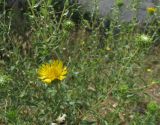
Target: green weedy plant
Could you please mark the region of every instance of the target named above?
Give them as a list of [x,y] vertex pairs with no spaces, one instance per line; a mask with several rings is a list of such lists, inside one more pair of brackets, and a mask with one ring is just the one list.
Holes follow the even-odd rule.
[[[95,15],[91,15],[91,19],[89,22],[80,16],[81,19],[79,24],[73,23],[72,16],[75,11],[83,15],[77,8],[69,9],[76,5],[70,5],[68,0],[54,1],[56,6],[63,1],[63,6],[55,8],[52,5],[52,0],[41,1],[40,3],[35,0],[28,0],[28,11],[24,14],[28,17],[30,28],[29,32],[25,32],[27,38],[25,39],[19,34],[13,34],[10,28],[12,22],[10,18],[6,18],[6,13],[0,14],[0,60],[3,60],[3,70],[5,71],[0,74],[0,124],[18,124],[20,125],[31,124],[41,125],[55,123],[58,116],[66,116],[65,118],[66,124],[74,125],[83,124],[108,124],[115,125],[124,123],[125,124],[154,124],[159,122],[159,104],[154,102],[154,98],[150,103],[146,104],[146,100],[148,100],[155,95],[145,94],[152,88],[156,89],[158,85],[154,83],[155,87],[149,84],[159,79],[159,76],[154,74],[154,65],[150,64],[150,68],[152,68],[152,72],[146,72],[146,62],[147,57],[146,52],[159,37],[157,25],[159,26],[158,13],[155,13],[156,18],[149,24],[144,24],[144,29],[139,27],[139,23],[134,19],[130,22],[120,22],[119,19],[120,9],[115,6],[111,15],[117,15],[110,18],[111,22],[109,29],[105,31],[103,37],[104,47],[98,47],[100,39],[102,36],[99,32],[100,27],[103,25],[104,18],[101,18],[97,24],[97,12]],[[37,77],[36,69],[40,64],[53,59],[62,59],[68,68],[68,75],[62,84],[56,84],[52,86],[41,84]],[[132,1],[132,9],[136,9],[139,1]],[[41,80],[49,81],[44,74],[47,70],[43,70]],[[30,54],[24,51],[28,48],[31,51]],[[89,32],[85,31],[86,27],[92,30]],[[152,55],[154,59],[158,59],[158,56]],[[48,70],[50,75],[55,72]],[[142,36],[147,34],[147,39]],[[152,62],[150,59],[147,63]],[[114,31],[118,29],[118,33]],[[157,68],[158,70],[158,64],[156,64]],[[120,0],[120,6],[122,1]]]

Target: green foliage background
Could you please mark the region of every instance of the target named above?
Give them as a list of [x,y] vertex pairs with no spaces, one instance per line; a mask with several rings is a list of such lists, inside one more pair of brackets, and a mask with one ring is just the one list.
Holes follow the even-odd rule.
[[[104,28],[103,22],[106,18],[101,18],[97,26],[98,15],[91,17],[89,21],[83,18],[83,12],[77,4],[70,5],[66,0],[63,4],[55,3],[55,9],[51,0],[42,1],[40,5],[34,0],[28,0],[28,9],[22,13],[19,9],[12,9],[6,10],[3,6],[3,0],[0,4],[3,8],[0,15],[0,99],[0,124],[11,125],[47,125],[56,122],[56,118],[62,114],[67,114],[65,123],[69,125],[111,125],[125,124],[142,125],[156,125],[160,122],[159,93],[159,74],[160,68],[158,42],[160,39],[159,25],[160,27],[159,16],[159,7],[154,15],[148,15],[149,24],[147,23],[140,24],[135,20],[128,22],[119,22],[117,18],[108,18],[111,22],[110,29],[103,30],[103,36],[101,33],[101,28]],[[55,89],[55,85],[51,86],[44,85],[37,77],[37,68],[43,63],[48,62],[53,59],[58,59],[63,60],[64,64],[68,67],[68,77],[61,83],[59,92]],[[149,42],[138,37],[144,34],[149,38]],[[115,15],[119,13],[119,7],[115,6]],[[116,28],[121,31],[115,33]],[[155,94],[151,92],[156,91]]]

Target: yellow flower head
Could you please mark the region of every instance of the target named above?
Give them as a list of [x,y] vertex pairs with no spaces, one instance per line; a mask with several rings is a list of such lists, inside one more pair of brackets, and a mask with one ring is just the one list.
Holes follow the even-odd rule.
[[148,13],[150,14],[154,14],[156,12],[156,8],[152,7],[148,7],[147,10]]
[[47,63],[43,64],[39,67],[38,72],[39,77],[43,82],[47,84],[51,84],[52,81],[57,80],[62,80],[66,77],[67,71],[67,67],[63,66],[63,65],[62,61],[58,60],[56,60],[50,63]]

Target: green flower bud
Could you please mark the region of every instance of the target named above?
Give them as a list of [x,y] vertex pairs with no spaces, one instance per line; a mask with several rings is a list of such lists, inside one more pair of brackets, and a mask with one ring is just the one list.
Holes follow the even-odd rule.
[[150,101],[152,102],[149,102],[147,106],[147,110],[152,113],[156,112],[158,109],[159,108],[157,103],[154,101]]
[[65,20],[67,21],[64,21],[62,25],[65,30],[70,31],[74,29],[75,27],[75,26],[74,22],[70,20]]

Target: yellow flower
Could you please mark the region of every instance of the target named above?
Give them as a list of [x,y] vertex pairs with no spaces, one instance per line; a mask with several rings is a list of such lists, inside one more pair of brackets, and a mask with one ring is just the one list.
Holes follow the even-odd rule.
[[152,7],[148,7],[147,10],[148,13],[152,14],[156,12],[156,8]]
[[148,73],[149,72],[153,71],[151,69],[147,69]]
[[51,84],[52,81],[57,80],[62,80],[66,77],[67,71],[67,67],[63,66],[63,65],[62,61],[58,60],[56,60],[50,63],[47,63],[43,64],[39,67],[38,72],[39,77],[43,82],[47,84]]
[[107,52],[108,51],[111,51],[111,48],[110,47],[106,47]]

